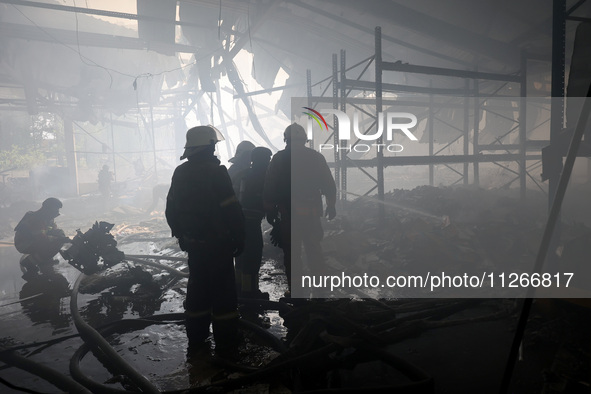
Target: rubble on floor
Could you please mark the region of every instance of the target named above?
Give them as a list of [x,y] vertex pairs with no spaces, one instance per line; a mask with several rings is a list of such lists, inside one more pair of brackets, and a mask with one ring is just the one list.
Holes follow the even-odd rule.
[[[269,392],[359,390],[408,390],[437,393],[497,392],[520,304],[506,299],[358,299],[364,295],[343,299],[281,300],[286,284],[281,265],[282,251],[268,243],[269,226],[264,223],[265,247],[260,288],[270,294],[270,300],[241,301],[240,310],[243,317],[245,340],[232,359],[217,358],[214,351],[186,358],[186,339],[183,326],[177,321],[113,335],[109,341],[163,391],[190,387],[227,392]],[[532,192],[525,204],[511,191],[460,187],[437,188],[425,186],[410,190],[395,190],[385,195],[385,214],[381,217],[375,199],[361,199],[344,204],[333,221],[323,223],[325,231],[323,246],[332,270],[389,275],[412,271],[417,266],[470,272],[493,268],[506,269],[533,263],[545,223],[547,207],[546,197]],[[96,327],[114,322],[183,312],[186,278],[128,260],[89,277],[80,284],[82,317]],[[524,362],[518,365],[514,380],[519,388],[516,393],[538,393],[545,383],[550,394],[585,381],[582,364],[589,365],[584,330],[572,328],[581,313],[563,314],[543,311],[539,302],[524,342]],[[160,211],[149,214],[126,207],[87,212],[77,218],[74,207],[84,210],[84,202],[71,201],[70,212],[57,220],[69,235],[87,229],[97,220],[114,223],[111,233],[126,256],[159,262],[186,274],[187,264]],[[582,223],[564,222],[556,256],[563,262],[583,262],[589,253],[591,230]],[[90,356],[82,365],[90,376],[116,390],[122,384]],[[71,326],[70,315],[62,309],[59,297],[52,311],[62,317],[59,327],[61,334]],[[69,351],[52,355],[52,362],[67,369]],[[36,298],[23,302],[23,312],[32,319]],[[15,341],[1,341],[7,348],[26,342],[14,333]],[[269,342],[258,330],[276,337],[281,343]],[[44,314],[33,322],[40,327],[48,322]],[[535,360],[540,363],[525,372],[523,368]],[[551,392],[548,381],[555,382]]]

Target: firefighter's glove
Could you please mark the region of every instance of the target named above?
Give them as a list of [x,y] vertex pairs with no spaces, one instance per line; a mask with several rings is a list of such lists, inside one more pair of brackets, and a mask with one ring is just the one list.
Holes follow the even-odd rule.
[[329,221],[335,218],[336,216],[336,210],[335,206],[327,206],[325,214]]

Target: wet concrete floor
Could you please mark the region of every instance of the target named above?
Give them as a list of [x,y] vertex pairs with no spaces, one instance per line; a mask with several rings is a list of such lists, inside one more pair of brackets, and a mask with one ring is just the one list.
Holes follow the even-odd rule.
[[[434,393],[497,393],[516,323],[516,314],[509,312],[495,321],[484,321],[426,331],[389,346],[391,351],[426,371],[434,380]],[[0,345],[7,348],[77,334],[70,311],[70,290],[80,273],[59,256],[54,275],[43,283],[29,283],[24,281],[18,264],[20,257],[7,236],[0,244]],[[224,378],[230,372],[211,360],[209,351],[187,360],[185,331],[182,325],[172,322],[164,325],[155,325],[114,336],[110,341],[121,356],[148,378],[162,391],[178,390]],[[587,351],[577,354],[573,349],[588,349],[588,339],[581,328],[588,327],[588,309],[573,309],[566,313],[564,304],[551,304],[537,315],[530,327],[530,339],[524,343],[524,362],[518,363],[512,392],[522,394],[541,393],[546,379],[559,374],[555,355],[562,349],[563,358],[576,356],[574,362],[589,364]],[[123,319],[135,319],[152,315],[178,313],[183,311],[185,279],[175,280],[155,269],[150,269],[152,279],[137,285],[127,286],[125,281],[105,286],[99,283],[92,292],[78,294],[78,307],[84,320],[92,326],[97,327]],[[168,255],[183,256],[171,245],[170,234],[161,217],[130,210],[112,210],[103,215],[92,210],[81,216],[84,205],[77,200],[64,207],[64,215],[56,221],[72,237],[76,229],[87,230],[96,219],[116,224],[114,231],[120,249],[129,255]],[[70,357],[84,342],[75,336],[30,356],[31,360],[50,366],[59,372],[69,376]],[[281,271],[280,252],[272,250],[261,270],[261,290],[270,293],[270,300],[278,300],[286,289],[285,278]],[[53,393],[61,391],[44,380],[21,370],[0,365],[0,377],[18,386],[41,392]],[[243,316],[264,327],[276,337],[285,338],[288,332],[278,311],[244,310]],[[256,368],[278,355],[271,348],[251,339],[242,346],[242,363]],[[90,354],[79,363],[83,372],[92,379],[118,389],[125,388]],[[349,384],[363,384],[365,373],[357,379],[355,370],[340,369],[331,376]],[[291,392],[279,382],[268,381],[251,388],[251,392]],[[473,311],[466,311],[455,317],[468,321],[479,314]],[[378,367],[368,364],[371,371],[390,372],[382,363]],[[1,385],[1,393],[16,393],[21,392]],[[126,268],[114,267],[112,276],[126,272]],[[163,262],[182,270],[183,262]],[[33,347],[23,352],[27,354],[33,351]],[[582,382],[590,380],[579,376]]]
[[[19,265],[20,254],[15,250],[10,236],[4,238],[0,244],[0,346],[7,348],[78,334],[70,310],[70,291],[80,273],[58,254],[53,274],[41,280],[24,281]],[[153,277],[141,284],[130,285],[118,276],[122,273],[129,275],[128,266],[142,266],[125,262],[108,270],[114,279],[103,283],[91,283],[86,292],[83,281],[78,298],[78,307],[83,319],[94,328],[123,319],[135,319],[153,315],[182,313],[186,279],[177,279],[161,270],[144,267]],[[208,379],[223,369],[212,364],[209,368],[194,368],[187,360],[186,337],[183,325],[171,323],[163,325],[152,325],[144,329],[125,333],[111,340],[112,345],[121,353],[122,357],[154,383],[161,391],[187,388]],[[129,255],[151,255],[174,254],[183,258],[184,253],[166,248],[172,242],[161,212],[150,215],[130,207],[122,211],[113,210],[104,215],[96,212],[101,210],[93,199],[85,214],[83,204],[73,199],[69,205],[67,200],[61,215],[55,222],[72,238],[76,229],[87,230],[95,220],[103,220],[117,224],[114,230],[119,249]],[[69,375],[68,364],[73,352],[83,344],[80,338],[72,338],[46,348],[39,353],[31,356],[31,360],[50,366],[58,372]],[[60,392],[53,385],[35,376],[16,368],[10,368],[0,363],[0,377],[20,387],[43,392]],[[285,279],[274,260],[267,260],[261,270],[261,289],[270,293],[272,299],[277,300],[285,290]],[[250,318],[278,337],[285,336],[283,321],[276,311],[264,312],[260,310],[250,313]],[[85,357],[80,364],[83,371],[98,382],[105,382],[113,376],[91,355]],[[262,346],[255,350],[262,353],[249,362],[261,363],[276,355],[269,348]],[[160,233],[153,233],[154,228],[142,232],[138,225],[143,219],[157,224]],[[183,262],[163,262],[183,270]],[[0,385],[0,393],[20,392]],[[114,382],[111,387],[122,389],[120,383]],[[32,352],[33,348],[26,349],[24,354]],[[206,356],[201,365],[209,363]],[[257,343],[250,341],[251,350]]]

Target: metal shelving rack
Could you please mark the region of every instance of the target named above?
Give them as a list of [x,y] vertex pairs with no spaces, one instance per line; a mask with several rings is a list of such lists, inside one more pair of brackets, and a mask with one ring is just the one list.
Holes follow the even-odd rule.
[[[511,182],[519,180],[521,198],[525,198],[527,176],[535,182],[528,172],[527,161],[541,161],[541,141],[528,141],[525,118],[526,114],[527,78],[526,74],[528,58],[526,54],[522,52],[520,72],[511,75],[406,64],[399,62],[388,62],[382,60],[381,27],[375,27],[375,54],[347,68],[345,50],[340,51],[340,62],[335,53],[332,57],[332,76],[312,85],[310,72],[308,69],[308,106],[314,106],[320,103],[332,103],[332,108],[346,111],[348,104],[363,111],[360,105],[370,104],[375,107],[375,113],[380,113],[385,105],[415,105],[427,110],[428,155],[420,156],[384,156],[383,151],[378,151],[375,158],[354,160],[348,158],[344,151],[335,152],[334,160],[330,165],[334,167],[335,179],[340,190],[340,198],[346,201],[348,168],[357,168],[375,182],[374,186],[364,194],[368,195],[377,189],[378,198],[383,201],[385,189],[384,168],[390,166],[429,165],[429,184],[434,185],[435,165],[463,164],[463,171],[456,171],[464,184],[469,184],[469,169],[472,162],[474,184],[478,185],[480,181],[480,163],[493,163],[514,173],[516,177]],[[519,95],[511,98],[519,103],[517,125],[512,128],[493,144],[479,144],[479,111],[490,111],[484,103],[491,97],[483,96],[480,91],[481,81],[494,81],[505,85],[509,83],[517,84]],[[463,100],[463,126],[456,138],[441,149],[435,150],[434,126],[438,105],[433,101],[436,95],[460,96]],[[453,78],[465,80],[464,87],[459,89],[439,88],[382,83],[383,73],[390,72],[421,74],[436,78]],[[385,97],[383,93],[409,93],[427,96],[427,100],[412,102]],[[456,155],[440,155],[450,144],[460,140],[463,142],[463,153]],[[320,96],[312,96],[312,87],[326,81],[330,81]],[[339,133],[336,117],[331,127],[334,146],[339,145]],[[375,81],[360,80],[373,63],[375,70]],[[375,98],[368,99],[350,96],[353,91],[372,92]],[[502,139],[511,133],[518,133],[517,142],[509,145],[502,143]],[[362,65],[362,70],[355,79],[348,79],[347,73]],[[516,171],[504,166],[501,162],[517,162],[519,167]],[[332,85],[332,97],[323,96]],[[376,168],[375,176],[368,170],[371,166]],[[470,115],[474,121],[470,125]]]

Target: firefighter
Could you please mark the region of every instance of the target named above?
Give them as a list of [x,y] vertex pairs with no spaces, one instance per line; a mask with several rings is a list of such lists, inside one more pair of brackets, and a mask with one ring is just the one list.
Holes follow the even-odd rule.
[[301,253],[302,245],[305,250],[307,259],[307,268],[313,273],[321,273],[324,269],[324,258],[320,242],[324,236],[321,221],[323,213],[322,195],[325,195],[326,205],[325,214],[330,221],[336,216],[336,185],[331,172],[323,155],[305,146],[307,136],[304,128],[295,122],[284,130],[285,149],[276,153],[270,162],[266,176],[263,196],[268,222],[273,225],[280,225],[280,245],[283,250],[285,268],[289,288],[285,296],[291,296],[292,278],[292,267],[295,263],[302,268]]
[[36,211],[30,211],[25,214],[15,228],[14,245],[19,252],[24,254],[20,261],[20,266],[23,273],[23,279],[29,280],[35,277],[40,271],[44,274],[50,274],[53,270],[52,266],[57,262],[52,259],[59,251],[64,244],[70,241],[63,231],[56,226],[54,219],[60,215],[59,211],[63,205],[59,199],[51,197],[43,201],[41,208]]
[[108,165],[103,165],[102,169],[98,174],[98,185],[100,193],[105,197],[111,197],[111,183],[113,180],[113,173],[109,169]]
[[269,294],[261,292],[259,288],[259,274],[263,252],[263,239],[261,223],[265,215],[263,203],[263,189],[266,171],[272,155],[271,150],[265,147],[255,147],[251,153],[251,166],[239,172],[232,178],[232,182],[245,216],[245,250],[241,255],[235,258],[237,289],[239,296],[246,298],[259,298],[268,299]]
[[165,214],[173,236],[178,239],[180,248],[188,253],[188,262],[190,273],[185,304],[186,328],[189,345],[188,352],[202,347],[209,335],[209,324],[213,323],[213,334],[217,349],[231,349],[238,343],[237,329],[238,319],[233,257],[240,255],[244,247],[244,219],[241,207],[233,191],[231,181],[227,171],[214,154],[215,144],[224,139],[213,126],[196,126],[187,131],[185,150],[181,159],[189,159],[175,169],[167,197]]
[[[231,178],[235,176],[237,173],[242,171],[250,167],[251,161],[251,153],[255,146],[252,142],[248,141],[241,141],[236,148],[235,156],[228,160],[233,164],[229,167],[228,172]],[[236,194],[239,193],[235,190]]]

